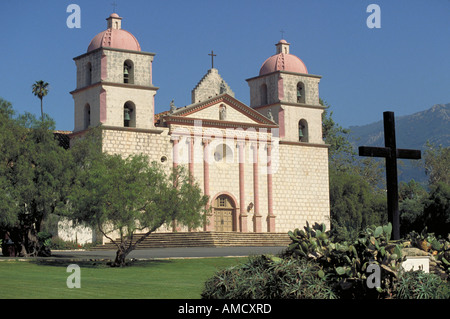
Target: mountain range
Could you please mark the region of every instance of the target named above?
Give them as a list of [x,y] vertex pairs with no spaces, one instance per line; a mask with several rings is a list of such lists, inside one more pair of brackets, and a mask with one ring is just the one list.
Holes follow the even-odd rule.
[[[445,104],[437,104],[426,110],[409,115],[395,117],[396,144],[397,148],[410,149],[418,149],[422,151],[422,159],[423,157],[423,152],[426,148],[427,141],[437,146],[450,147],[450,103]],[[384,146],[384,135],[383,120],[362,126],[350,126],[349,141],[355,146],[356,153],[359,146]],[[427,180],[423,167],[414,164],[415,160],[399,160],[398,166],[399,172],[399,182],[406,182],[412,179],[419,182],[424,182]],[[382,113],[379,117],[382,118]]]

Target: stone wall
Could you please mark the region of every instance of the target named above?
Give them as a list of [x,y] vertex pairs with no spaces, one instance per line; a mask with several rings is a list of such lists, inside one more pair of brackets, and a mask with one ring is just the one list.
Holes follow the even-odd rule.
[[297,103],[297,84],[301,81],[304,85],[304,91],[305,97],[304,104],[311,105],[319,105],[319,87],[320,77],[311,75],[304,75],[294,74],[286,72],[280,72],[280,76],[282,77],[283,81],[284,91],[283,98],[280,98],[281,102],[290,103]]
[[154,55],[155,54],[142,52],[136,53],[132,51],[103,49],[103,50],[107,63],[107,77],[103,79],[105,81],[119,83],[123,83],[124,62],[127,60],[131,61],[133,65],[133,81],[129,83],[142,86],[153,86],[152,79],[152,63]]
[[229,86],[223,79],[219,74],[217,69],[213,68],[207,71],[207,73],[199,82],[196,87],[192,90],[191,95],[191,99],[193,104],[206,100],[210,98],[221,94],[226,93],[234,97],[234,93]]
[[[103,151],[113,154],[119,154],[125,157],[134,154],[143,154],[148,155],[151,161],[156,161],[163,164],[169,168],[171,167],[172,159],[172,144],[170,141],[170,137],[168,134],[168,129],[161,129],[153,131],[149,130],[138,130],[130,128],[126,128],[120,129],[112,128],[103,130]],[[162,161],[160,160],[164,157],[166,158]]]
[[276,232],[285,232],[297,228],[303,227],[307,221],[311,224],[315,222],[326,224],[330,230],[329,199],[328,158],[328,148],[299,145],[283,144],[279,144],[279,165],[273,178],[273,184],[274,213],[276,216]]
[[[276,232],[285,232],[297,227],[302,227],[305,223],[324,222],[329,226],[328,150],[326,146],[291,144],[282,143],[272,148],[273,178],[273,211],[276,218]],[[171,138],[166,128],[159,134],[148,132],[139,132],[124,130],[104,130],[103,136],[104,140],[103,149],[111,153],[118,153],[124,156],[141,153],[149,155],[152,160],[161,162],[161,158],[165,157],[164,164],[168,169],[172,167],[173,153]],[[212,140],[210,144],[209,161],[209,187],[211,200],[217,195],[225,192],[231,194],[236,201],[236,210],[239,214],[240,202],[239,179],[239,149],[235,140]],[[261,216],[261,231],[267,231],[268,201],[267,168],[267,151],[265,143],[260,143],[258,150],[258,178],[259,212]],[[246,141],[244,147],[245,161],[244,165],[245,211],[250,204],[255,202],[254,193],[254,181],[253,150],[251,141]],[[204,145],[201,137],[196,137],[193,143],[193,156],[194,162],[192,167],[195,179],[199,186],[204,190],[204,170],[203,153]],[[183,165],[189,168],[190,139],[187,135],[179,139],[179,165]],[[214,156],[215,151],[224,141],[232,152],[224,159],[216,160]],[[254,210],[249,210],[247,220],[247,231],[253,232],[253,216]],[[159,231],[168,231],[166,228]]]

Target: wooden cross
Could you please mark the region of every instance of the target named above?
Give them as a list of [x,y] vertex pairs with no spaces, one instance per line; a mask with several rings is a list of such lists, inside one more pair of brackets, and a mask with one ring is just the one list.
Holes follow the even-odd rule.
[[281,39],[284,39],[284,35],[285,31],[284,30],[280,30],[281,35]]
[[213,49],[210,54],[207,54],[211,56],[212,68],[214,68],[214,56],[218,56],[215,54],[214,55]]
[[359,146],[359,156],[384,157],[386,162],[387,201],[389,222],[391,222],[393,227],[393,239],[396,240],[400,239],[400,222],[398,206],[398,188],[397,165],[397,158],[408,159],[421,159],[421,150],[399,149],[396,148],[395,126],[394,113],[392,112],[383,112],[384,127],[385,147],[377,147]]

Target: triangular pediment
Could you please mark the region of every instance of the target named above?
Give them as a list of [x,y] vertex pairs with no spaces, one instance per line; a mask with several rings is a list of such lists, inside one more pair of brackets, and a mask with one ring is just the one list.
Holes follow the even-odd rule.
[[253,109],[231,96],[225,93],[201,102],[182,107],[167,115],[167,120],[179,118],[183,118],[186,120],[198,120],[207,121],[212,123],[216,122],[218,125],[227,123],[236,125],[238,124],[242,124],[246,126],[261,126],[277,127],[278,125],[274,122],[260,113]]

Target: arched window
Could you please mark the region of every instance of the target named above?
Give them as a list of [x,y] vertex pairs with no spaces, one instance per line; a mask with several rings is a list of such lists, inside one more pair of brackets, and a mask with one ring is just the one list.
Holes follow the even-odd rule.
[[84,108],[84,128],[87,129],[91,124],[91,114],[90,105],[88,104],[86,104]]
[[301,119],[298,124],[299,140],[301,142],[308,142],[309,139],[308,134],[308,124],[306,120],[305,119]]
[[92,66],[90,62],[88,62],[86,66],[86,86],[88,86],[92,84]]
[[124,105],[124,110],[123,108],[124,116],[124,127],[136,127],[136,112],[134,103],[130,101],[127,101]]
[[134,70],[133,63],[131,60],[127,60],[124,62],[123,69],[123,79],[124,83],[134,84]]
[[304,84],[302,82],[298,82],[297,87],[297,103],[305,103],[305,93]]
[[268,104],[267,87],[267,86],[265,83],[261,85],[260,90],[261,105],[265,105]]

